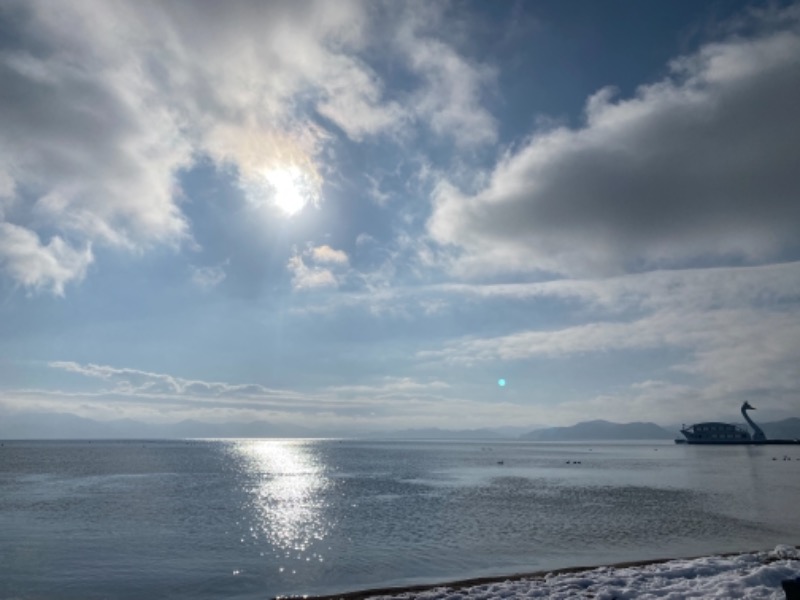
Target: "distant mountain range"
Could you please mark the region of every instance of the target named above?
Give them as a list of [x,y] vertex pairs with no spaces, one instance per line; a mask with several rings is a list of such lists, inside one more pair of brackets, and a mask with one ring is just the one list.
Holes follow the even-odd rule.
[[50,413],[46,414],[24,413],[6,417],[0,421],[0,439],[140,439],[147,438],[164,439],[197,438],[265,438],[286,437],[297,438],[318,436],[312,430],[297,426],[280,426],[262,421],[212,424],[193,420],[186,420],[170,424],[150,424],[127,419],[100,422],[70,414]]
[[[192,438],[295,438],[340,437],[379,439],[479,440],[483,439],[541,441],[638,440],[667,440],[679,437],[678,428],[665,428],[650,422],[616,423],[603,420],[589,421],[566,427],[538,427],[534,428],[512,427],[453,430],[434,428],[423,428],[376,432],[334,431],[323,431],[297,426],[280,425],[262,421],[218,423],[208,423],[192,420],[186,420],[171,424],[149,424],[127,419],[101,422],[68,414],[50,413],[46,414],[22,413],[0,418],[0,439],[119,439],[144,438],[169,439]],[[794,417],[780,421],[759,423],[769,438],[800,439],[800,418]]]
[[[538,429],[522,435],[521,439],[533,441],[573,441],[606,440],[648,440],[671,439],[680,437],[679,428],[665,428],[650,422],[638,422],[621,424],[602,420],[597,420],[579,423],[568,427],[558,427]],[[800,439],[800,418],[793,417],[779,421],[759,423],[768,438]]]
[[674,438],[675,434],[652,422],[615,423],[603,420],[593,420],[595,421],[582,422],[572,426],[547,428],[532,431],[522,436],[521,439],[536,441],[621,440],[646,440],[669,439]]
[[389,439],[514,439],[532,427],[501,427],[494,429],[451,430],[435,428],[425,428],[390,431],[319,430],[305,427],[274,424],[265,421],[210,423],[193,420],[186,420],[171,424],[149,424],[127,419],[107,421],[98,421],[65,413],[21,413],[0,418],[0,439],[169,439],[192,438],[312,438],[327,437]]
[[438,428],[414,428],[408,429],[384,432],[375,432],[368,435],[369,438],[384,439],[418,439],[439,440],[502,439],[514,439],[520,436],[523,430],[515,430],[484,428],[478,429],[456,430],[450,430]]
[[800,418],[792,417],[781,421],[771,422],[760,424],[765,433],[768,438],[777,439],[800,439]]

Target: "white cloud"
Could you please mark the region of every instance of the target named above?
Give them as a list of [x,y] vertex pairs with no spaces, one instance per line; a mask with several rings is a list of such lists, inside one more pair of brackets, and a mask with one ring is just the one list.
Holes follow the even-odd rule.
[[726,308],[745,308],[757,305],[767,306],[800,300],[800,261],[758,266],[705,268],[676,270],[663,270],[598,279],[567,279],[530,283],[490,284],[444,284],[405,291],[407,295],[465,298],[531,300],[542,298],[552,298],[567,301],[578,300],[595,309],[614,314],[632,311],[675,310],[699,311]]
[[670,334],[680,318],[676,315],[661,315],[659,319],[652,318],[631,322],[600,322],[552,330],[534,330],[487,338],[468,338],[448,344],[443,351],[423,351],[418,355],[423,359],[444,359],[447,363],[469,365],[487,361],[515,361],[540,357],[550,358],[613,350],[624,350],[662,347],[672,341]]
[[452,45],[431,33],[455,17],[441,9],[443,5],[415,3],[405,15],[397,30],[396,43],[406,57],[410,70],[423,80],[423,85],[413,95],[412,105],[417,116],[425,122],[437,136],[453,139],[460,147],[472,147],[495,142],[498,136],[496,119],[482,105],[482,95],[495,82],[496,73],[489,66],[470,61]]
[[[175,243],[187,237],[187,225],[175,198],[175,172],[188,164],[190,148],[183,137],[179,120],[154,87],[144,68],[147,58],[130,54],[125,35],[111,33],[112,24],[122,22],[131,15],[124,8],[82,3],[63,5],[20,3],[16,10],[4,12],[3,17],[20,19],[13,24],[23,43],[0,54],[0,74],[5,92],[0,100],[0,172],[5,173],[4,193],[15,192],[15,202],[0,214],[6,231],[27,231],[29,251],[6,256],[6,271],[17,281],[29,287],[62,293],[65,281],[81,279],[91,255],[88,249],[91,242],[136,248],[164,242]],[[56,231],[49,244],[34,252],[32,242],[40,231]],[[76,251],[63,242],[65,235],[87,250]],[[27,270],[33,254],[39,254],[38,269]],[[109,28],[100,26],[107,15]]]
[[379,383],[370,385],[364,384],[357,385],[335,386],[328,388],[328,391],[346,395],[357,396],[382,397],[386,395],[401,393],[414,393],[447,389],[451,387],[448,383],[436,380],[426,382],[422,382],[409,377],[386,377]]
[[491,313],[510,302],[536,310],[536,302],[557,303],[569,314],[574,313],[581,319],[617,319],[626,315],[670,311],[700,312],[724,308],[733,309],[790,305],[800,299],[800,262],[767,265],[655,271],[600,279],[566,279],[538,282],[486,284],[472,283],[449,283],[425,285],[407,285],[391,284],[394,274],[383,275],[381,271],[365,279],[365,290],[341,291],[334,297],[326,297],[318,307],[306,303],[304,310],[316,312],[365,308],[372,314],[399,317],[406,319],[434,312],[453,311],[457,306]]
[[61,238],[57,236],[52,237],[46,245],[42,243],[35,232],[7,223],[0,222],[0,269],[10,275],[12,279],[33,290],[46,289],[57,295],[63,295],[65,284],[72,282],[79,282],[84,278],[87,269],[94,259],[89,244],[82,249],[73,248]]
[[[800,351],[796,342],[800,337],[800,309],[778,305],[765,308],[661,309],[628,322],[602,321],[551,330],[531,330],[493,337],[471,337],[448,343],[440,350],[419,352],[418,358],[427,361],[441,361],[447,364],[468,366],[491,361],[538,361],[559,358],[576,359],[590,354],[648,350],[654,351],[679,350],[682,357],[669,365],[676,377],[692,375],[694,396],[719,406],[724,402],[739,401],[755,395],[761,399],[769,398],[772,405],[788,411],[796,402],[796,391],[800,385],[800,375],[794,367],[800,360]],[[627,394],[618,394],[617,401],[626,402]]]
[[296,290],[335,287],[339,285],[341,280],[347,275],[349,260],[347,254],[343,251],[334,249],[327,245],[307,248],[302,254],[296,253],[290,258],[287,267],[292,274],[292,286]]
[[266,397],[289,397],[295,393],[289,391],[272,389],[256,384],[232,384],[221,382],[211,382],[200,380],[190,380],[166,374],[127,368],[119,368],[106,365],[84,364],[71,361],[54,361],[47,364],[51,368],[109,382],[114,386],[107,391],[131,394],[184,394],[196,396],[227,397],[249,396]]
[[437,380],[420,381],[409,377],[384,377],[371,384],[329,387],[305,393],[274,389],[258,384],[237,384],[186,379],[168,374],[102,365],[60,361],[48,363],[49,368],[107,383],[108,388],[70,392],[43,390],[12,390],[0,395],[0,408],[15,410],[62,411],[66,405],[77,413],[92,418],[119,418],[121,413],[130,418],[158,421],[186,419],[189,413],[193,418],[213,421],[266,419],[278,423],[294,423],[306,426],[333,427],[372,431],[402,427],[435,426],[455,414],[463,415],[463,427],[481,427],[498,418],[498,408],[504,420],[507,414],[523,418],[528,409],[503,402],[487,406],[479,402],[445,394],[451,391],[451,385]]
[[[178,177],[204,155],[232,169],[247,191],[260,190],[265,171],[283,168],[299,168],[315,202],[322,188],[323,150],[336,134],[318,123],[321,114],[354,142],[386,133],[399,140],[402,128],[425,126],[438,135],[468,147],[496,140],[496,122],[481,105],[481,92],[493,79],[492,71],[461,56],[455,47],[433,35],[428,16],[443,19],[442,7],[386,7],[377,11],[361,2],[238,2],[234,7],[192,2],[105,2],[91,0],[63,3],[11,1],[0,16],[15,34],[0,57],[4,93],[0,101],[0,220],[8,224],[98,248],[108,245],[143,251],[155,244],[191,243],[191,231],[183,209]],[[411,88],[395,94],[368,62],[375,52],[401,53],[403,68],[416,77]],[[379,20],[393,32],[389,39],[377,33]],[[16,278],[19,268],[5,269]]]
[[15,189],[24,191],[28,212],[19,211],[5,218],[17,217],[38,226],[53,227],[83,239],[128,246],[181,239],[186,235],[186,223],[174,199],[175,171],[188,164],[190,148],[180,133],[181,124],[154,88],[142,67],[147,57],[131,58],[124,43],[107,44],[110,32],[92,30],[107,12],[110,24],[126,17],[125,12],[114,15],[109,6],[97,5],[97,13],[81,22],[78,4],[75,8],[29,5],[19,12],[25,16],[16,26],[28,44],[0,55],[0,68],[6,92],[0,104],[0,169],[13,179]]
[[216,266],[196,267],[191,267],[191,278],[194,284],[201,288],[206,290],[214,288],[225,280],[226,276],[225,268],[220,265]]
[[384,207],[388,206],[391,196],[388,192],[382,190],[381,183],[377,178],[373,177],[368,174],[364,174],[364,176],[367,181],[367,192],[370,198],[379,206]]
[[[19,35],[0,56],[4,92],[0,104],[0,217],[10,226],[62,232],[84,245],[93,242],[140,249],[155,243],[178,243],[190,237],[176,182],[177,172],[190,166],[196,156],[205,153],[220,162],[231,164],[249,180],[258,169],[287,163],[303,169],[319,188],[319,175],[313,160],[325,136],[298,107],[297,96],[308,93],[320,110],[355,137],[378,133],[399,118],[397,106],[382,103],[379,78],[352,54],[360,48],[366,15],[358,2],[286,4],[239,3],[235,9],[179,1],[165,5],[150,2],[108,3],[87,0],[55,6],[46,2],[18,3],[1,15]],[[17,279],[23,268],[11,264],[17,255],[6,254],[7,272]],[[70,259],[69,253],[50,251],[51,260]]]
[[376,243],[376,241],[374,237],[368,234],[364,233],[360,233],[356,239],[356,245],[360,247],[363,246],[372,245]]
[[315,262],[320,263],[331,263],[345,265],[348,263],[348,257],[346,253],[340,250],[336,250],[327,245],[311,248],[311,255]]
[[325,82],[323,98],[318,105],[319,112],[341,127],[351,139],[360,140],[366,136],[399,129],[406,117],[404,109],[395,102],[381,103],[383,94],[378,77],[363,64],[348,60],[334,65]]
[[673,61],[669,78],[639,88],[634,97],[615,101],[611,89],[603,89],[587,101],[585,126],[576,129],[561,127],[533,135],[521,148],[506,155],[497,165],[486,188],[472,196],[443,181],[439,186],[428,228],[434,239],[457,250],[460,268],[467,273],[507,271],[546,271],[570,274],[609,274],[663,265],[676,265],[699,258],[766,260],[793,246],[800,232],[800,171],[796,168],[800,160],[800,119],[796,118],[800,99],[800,18],[785,12],[782,28],[704,46],[695,54]]
[[338,284],[337,278],[330,269],[320,267],[306,264],[303,255],[298,254],[291,257],[286,267],[292,272],[292,285],[295,290],[311,289],[331,287],[336,287]]

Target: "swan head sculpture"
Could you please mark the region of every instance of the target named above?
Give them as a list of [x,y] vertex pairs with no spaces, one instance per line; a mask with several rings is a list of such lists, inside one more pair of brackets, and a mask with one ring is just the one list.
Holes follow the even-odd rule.
[[741,412],[744,418],[753,430],[753,439],[758,441],[762,441],[767,439],[765,434],[761,428],[747,415],[747,410],[756,410],[748,403],[750,402],[746,401],[742,404]]

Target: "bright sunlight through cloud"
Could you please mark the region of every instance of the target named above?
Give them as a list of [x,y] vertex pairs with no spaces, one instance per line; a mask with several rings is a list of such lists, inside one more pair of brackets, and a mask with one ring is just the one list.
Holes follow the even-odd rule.
[[316,191],[313,179],[308,176],[298,167],[293,165],[288,167],[274,168],[263,172],[263,177],[267,186],[271,189],[273,203],[289,217],[301,211],[309,202],[313,202],[316,197]]

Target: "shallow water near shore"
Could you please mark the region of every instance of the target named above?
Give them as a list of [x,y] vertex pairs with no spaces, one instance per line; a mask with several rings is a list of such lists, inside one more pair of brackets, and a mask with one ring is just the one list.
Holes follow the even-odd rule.
[[390,442],[335,440],[196,440],[188,441],[6,441],[0,449],[0,598],[58,597],[63,598],[266,598],[281,594],[322,594],[391,585],[404,585],[581,565],[756,549],[800,543],[800,449],[796,447],[703,447],[657,443]]

